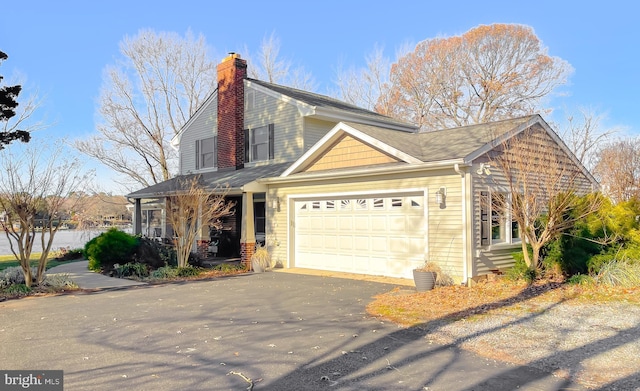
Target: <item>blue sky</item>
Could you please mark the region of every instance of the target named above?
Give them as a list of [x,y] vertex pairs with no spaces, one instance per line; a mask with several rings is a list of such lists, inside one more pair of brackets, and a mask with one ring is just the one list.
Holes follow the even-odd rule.
[[[7,80],[17,71],[27,77],[24,95],[35,87],[46,100],[36,116],[53,125],[33,136],[37,138],[83,138],[93,133],[97,98],[101,86],[103,69],[120,57],[118,44],[127,35],[131,36],[146,28],[183,34],[190,28],[195,34],[203,34],[217,59],[231,51],[242,53],[246,46],[254,54],[266,36],[274,33],[281,43],[280,57],[312,74],[320,94],[334,89],[335,72],[339,65],[361,67],[376,44],[384,47],[387,56],[393,59],[398,48],[408,43],[414,44],[425,39],[460,34],[480,24],[517,23],[531,26],[552,55],[568,61],[574,69],[567,86],[562,88],[565,96],[555,98],[551,103],[555,110],[550,119],[560,121],[564,110],[575,113],[579,107],[589,107],[606,116],[603,126],[620,128],[630,135],[640,134],[639,100],[636,95],[640,92],[640,15],[628,1],[541,1],[531,2],[499,1],[343,1],[326,0],[321,2],[289,1],[130,1],[13,1],[3,4],[0,19],[0,49],[10,56],[0,67],[0,73]],[[118,193],[119,189],[110,183],[114,173],[99,168],[100,181],[107,189]]]

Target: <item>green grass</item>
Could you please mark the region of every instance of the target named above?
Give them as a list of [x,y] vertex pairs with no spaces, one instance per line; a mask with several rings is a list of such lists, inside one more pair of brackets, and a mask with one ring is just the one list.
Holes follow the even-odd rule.
[[[0,271],[6,269],[10,267],[16,267],[20,266],[20,264],[13,255],[0,255]],[[73,260],[67,261],[59,261],[49,258],[47,265],[47,269],[54,267],[59,265],[66,264],[73,262],[81,261],[82,259]],[[41,253],[32,253],[30,263],[32,267],[38,267],[38,260]]]

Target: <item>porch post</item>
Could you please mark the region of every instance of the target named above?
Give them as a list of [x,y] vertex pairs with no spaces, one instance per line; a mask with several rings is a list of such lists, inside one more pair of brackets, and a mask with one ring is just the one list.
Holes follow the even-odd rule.
[[255,251],[256,240],[255,238],[254,217],[253,196],[253,192],[244,192],[242,199],[242,212],[241,227],[240,250],[241,261],[245,266],[246,270],[251,270],[251,258]]
[[135,199],[134,208],[134,235],[141,235],[142,231],[142,214],[141,201],[140,197]]

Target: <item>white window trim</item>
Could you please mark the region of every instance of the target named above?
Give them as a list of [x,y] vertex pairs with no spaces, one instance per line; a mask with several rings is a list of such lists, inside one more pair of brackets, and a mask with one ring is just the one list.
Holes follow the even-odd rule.
[[[269,124],[265,125],[257,126],[245,129],[245,163],[257,163],[271,161],[274,157],[274,145],[273,145],[275,136],[274,133],[274,124]],[[254,135],[255,130],[263,128],[267,128],[267,140],[266,144],[267,148],[267,157],[263,159],[256,160],[253,151],[255,143],[253,143]]]
[[[512,204],[512,199],[511,194],[489,189],[483,192],[488,193],[489,201],[488,239],[489,243],[484,245],[481,244],[481,247],[488,250],[496,249],[513,248],[521,246],[522,238],[514,238],[513,235],[512,225],[513,221]],[[493,238],[492,227],[493,229],[492,221],[493,203],[492,201],[494,194],[503,194],[507,199],[507,204],[508,206],[504,212],[501,223],[505,238],[498,241]],[[477,196],[482,197],[482,192],[479,192]],[[480,207],[482,211],[482,200],[480,200]],[[479,224],[484,224],[481,220]]]
[[[198,171],[208,171],[217,170],[217,157],[218,153],[217,146],[217,135],[196,140],[195,163],[195,169]],[[210,167],[202,167],[202,149],[201,145],[204,140],[208,140],[213,138],[213,165]]]

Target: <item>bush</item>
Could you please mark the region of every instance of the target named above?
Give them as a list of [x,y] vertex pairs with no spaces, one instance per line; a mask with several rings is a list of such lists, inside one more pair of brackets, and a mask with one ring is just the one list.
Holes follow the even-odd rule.
[[589,286],[594,285],[596,282],[594,278],[592,276],[584,274],[576,274],[572,276],[567,280],[568,285],[569,284],[576,285]]
[[513,255],[515,262],[514,266],[506,271],[505,276],[509,279],[514,281],[523,280],[530,284],[537,278],[537,272],[534,268],[529,268],[526,264],[522,252],[514,253]]
[[135,251],[138,242],[136,237],[114,228],[112,228],[87,242],[84,249],[84,255],[89,261],[89,269],[95,271],[108,271],[113,269],[114,264],[119,263],[127,263],[133,261]]
[[65,287],[74,288],[78,288],[78,285],[70,278],[68,274],[47,274],[42,284],[49,287],[58,288],[67,288]]
[[174,248],[170,246],[166,246],[153,239],[142,237],[137,237],[138,242],[135,254],[135,259],[137,262],[147,264],[152,269],[156,269],[166,265],[170,265],[177,266],[177,256]]
[[602,265],[595,280],[600,284],[611,286],[632,287],[636,287],[640,286],[640,263],[626,260],[614,260]]
[[187,266],[183,267],[178,267],[176,270],[176,275],[179,277],[190,277],[199,275],[201,270],[199,268],[191,266]]
[[7,293],[12,294],[27,294],[31,292],[31,288],[26,286],[23,282],[23,284],[17,284],[9,286],[6,290]]
[[[14,285],[25,284],[25,279],[23,269],[19,266],[14,267],[10,267],[0,271],[0,288],[6,288]],[[37,268],[32,267],[32,275],[35,275],[37,272]]]
[[151,272],[151,277],[155,279],[172,279],[176,277],[177,277],[177,270],[175,267],[169,266],[163,266]]
[[146,264],[140,263],[135,263],[131,262],[119,266],[115,268],[116,275],[119,277],[132,277],[143,278],[149,276],[149,270]]
[[64,248],[62,248],[58,251],[54,253],[58,254],[54,259],[58,260],[59,261],[66,261],[82,259],[83,257],[83,249],[71,249],[71,250]]
[[245,269],[245,266],[241,264],[233,263],[223,263],[221,264],[216,265],[211,269],[216,270],[223,272],[233,272],[243,270]]

